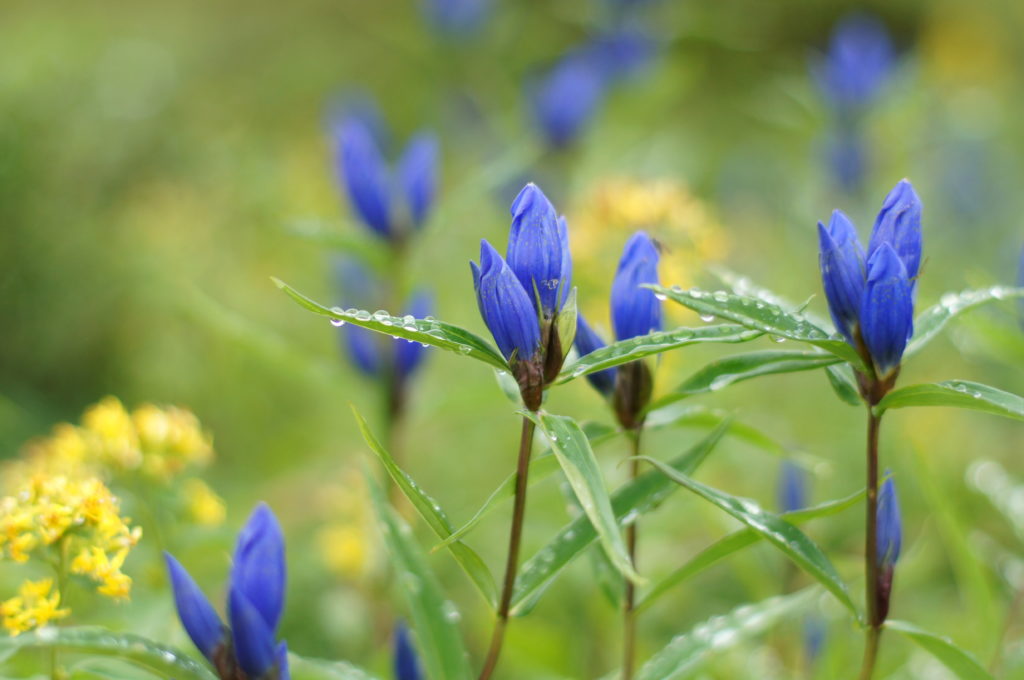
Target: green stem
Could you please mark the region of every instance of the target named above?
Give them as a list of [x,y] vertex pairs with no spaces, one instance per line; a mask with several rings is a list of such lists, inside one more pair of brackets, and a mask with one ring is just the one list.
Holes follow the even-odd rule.
[[[632,680],[635,662],[636,632],[635,584],[630,580],[626,578],[623,612],[623,649],[622,676],[623,680]],[[643,427],[638,427],[631,432],[632,455],[630,469],[630,481],[635,480],[639,473],[640,439]],[[626,528],[626,537],[628,553],[631,564],[635,570],[637,562],[637,522],[635,521]]]
[[865,592],[868,624],[864,658],[860,676],[861,680],[870,680],[873,674],[876,660],[882,623],[879,610],[878,592],[877,530],[878,476],[878,460],[880,417],[875,415],[869,402],[869,410],[867,432],[867,485],[865,556]]
[[491,677],[500,656],[508,621],[512,597],[517,573],[528,486],[528,475],[535,425],[531,419],[524,416],[522,422],[516,477],[513,514],[504,581],[497,616],[487,657],[478,680],[487,680]]

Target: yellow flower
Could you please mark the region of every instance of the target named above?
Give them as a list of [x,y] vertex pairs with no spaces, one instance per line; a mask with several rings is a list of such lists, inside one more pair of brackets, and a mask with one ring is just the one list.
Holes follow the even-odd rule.
[[217,526],[224,521],[226,514],[226,508],[224,502],[205,482],[197,478],[190,478],[183,483],[182,491],[189,514],[198,524],[206,526]]
[[142,453],[139,447],[138,436],[131,418],[120,401],[114,397],[107,397],[88,409],[83,416],[83,425],[86,431],[97,437],[100,459],[121,469],[135,469],[142,464]]
[[44,625],[53,620],[64,618],[70,614],[70,609],[59,609],[60,599],[60,592],[53,592],[53,582],[51,578],[38,581],[25,581],[19,589],[18,595],[0,603],[0,615],[3,625],[13,636]]
[[322,528],[317,535],[317,542],[322,557],[328,569],[348,579],[356,579],[364,573],[370,557],[370,547],[367,540],[367,533],[363,527],[353,524],[344,524],[338,523]]

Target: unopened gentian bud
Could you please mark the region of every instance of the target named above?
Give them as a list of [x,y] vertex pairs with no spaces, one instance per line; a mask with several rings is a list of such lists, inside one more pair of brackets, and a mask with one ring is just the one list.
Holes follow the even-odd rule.
[[807,506],[806,474],[803,468],[786,459],[781,465],[778,486],[778,504],[781,512],[787,513],[802,509]]
[[863,14],[852,14],[842,19],[835,27],[825,60],[816,70],[818,84],[831,105],[843,115],[856,113],[872,102],[886,82],[892,70],[894,61],[892,44],[885,27],[877,18]]
[[912,286],[902,261],[888,244],[884,244],[868,259],[866,287],[860,315],[862,337],[875,366],[876,373],[882,378],[889,376],[898,367],[907,342],[913,331],[913,315]]
[[480,313],[504,357],[511,362],[526,361],[534,357],[540,347],[540,329],[536,310],[530,297],[515,274],[498,252],[485,239],[481,244],[480,265],[471,262],[471,267]]
[[395,680],[422,680],[423,676],[417,654],[409,631],[406,625],[400,621],[396,627],[394,638],[394,674]]
[[548,145],[554,148],[567,147],[576,141],[595,115],[605,95],[605,81],[597,64],[592,60],[576,53],[571,53],[553,66],[533,89],[531,102],[534,119]]
[[902,537],[902,528],[899,504],[894,481],[890,476],[884,482],[879,492],[877,508],[877,549],[876,560],[878,568],[877,600],[878,622],[884,622],[888,613],[895,566],[900,556]]
[[868,261],[885,243],[891,247],[904,265],[908,279],[916,286],[922,254],[922,235],[921,230],[922,204],[910,182],[905,179],[899,182],[887,196],[877,217],[871,236],[867,252]]
[[361,117],[349,116],[337,127],[336,150],[338,170],[344,182],[349,200],[360,219],[376,234],[384,238],[394,237],[390,171],[371,129]]
[[864,254],[854,226],[847,216],[839,210],[835,210],[827,227],[818,222],[820,254],[819,258],[823,282],[830,312],[837,329],[852,343],[856,343],[855,337],[858,328],[865,284]]
[[412,227],[416,229],[420,228],[426,220],[434,200],[437,186],[438,143],[435,137],[424,133],[416,136],[410,141],[397,165],[397,174],[408,218]]
[[[426,348],[419,342],[404,340],[395,340],[395,369],[399,383],[405,383],[421,365],[426,354]],[[407,310],[407,314],[419,319],[426,317],[431,313],[432,303],[432,297],[427,291],[421,290],[414,294]]]
[[165,552],[165,559],[172,586],[178,616],[186,632],[199,651],[209,660],[213,662],[218,647],[224,642],[226,630],[214,608],[187,571],[173,556]]
[[569,292],[571,281],[571,258],[569,253],[567,227],[564,219],[560,219],[553,206],[541,190],[533,183],[525,185],[511,206],[512,219],[507,252],[507,263],[535,303],[538,314],[545,319],[550,319],[560,310]]
[[[585,356],[607,345],[588,323],[581,313],[577,321],[577,329],[575,339],[575,346],[580,356]],[[616,376],[616,368],[610,368],[602,371],[587,374],[586,378],[594,388],[606,397],[610,397],[614,391]]]

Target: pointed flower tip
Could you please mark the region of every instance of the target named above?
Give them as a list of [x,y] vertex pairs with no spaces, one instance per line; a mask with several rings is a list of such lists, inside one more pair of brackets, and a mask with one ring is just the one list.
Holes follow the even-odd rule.
[[245,597],[262,616],[266,625],[272,632],[276,630],[283,610],[286,576],[285,549],[283,531],[274,513],[265,503],[261,503],[254,510],[238,537],[231,573],[231,587]]
[[219,617],[211,604],[189,573],[170,553],[165,551],[164,556],[172,587],[175,603],[179,618],[186,632],[197,648],[206,658],[212,660],[216,649],[222,641],[223,627]]

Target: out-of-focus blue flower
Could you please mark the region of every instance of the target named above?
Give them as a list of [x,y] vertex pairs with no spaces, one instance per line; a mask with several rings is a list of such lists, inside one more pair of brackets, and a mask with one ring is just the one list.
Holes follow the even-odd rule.
[[625,246],[612,287],[611,296],[611,317],[616,340],[624,340],[662,329],[662,312],[661,305],[651,289],[640,287],[644,284],[655,284],[659,282],[657,269],[659,258],[658,249],[653,240],[643,231],[634,234]]
[[[165,554],[179,616],[186,631],[198,648],[224,678],[240,677],[235,669],[240,669],[246,677],[254,679],[269,677],[274,673],[283,680],[289,677],[286,646],[275,639],[283,608],[286,576],[283,533],[277,520],[268,506],[260,503],[239,535],[233,559],[227,607],[229,626],[225,628],[213,608],[188,573],[172,555]],[[230,634],[230,647],[227,642],[228,630]]]
[[352,207],[361,221],[377,235],[385,239],[396,241],[422,226],[428,217],[436,191],[438,168],[438,146],[436,138],[424,132],[413,137],[392,170],[381,147],[384,134],[379,118],[371,113],[374,109],[369,105],[347,111],[332,127],[334,137],[337,169]]
[[595,36],[582,50],[582,54],[595,66],[608,83],[630,77],[643,70],[650,62],[656,52],[656,45],[650,34],[637,27],[622,27]]
[[424,0],[423,5],[424,14],[430,22],[439,32],[453,36],[466,36],[480,29],[489,17],[493,0]]
[[550,319],[559,312],[569,292],[571,285],[571,263],[566,222],[558,216],[553,205],[536,184],[530,183],[525,186],[511,205],[512,221],[507,252],[507,262],[532,300],[536,301],[535,308],[543,318]]
[[825,641],[826,632],[827,632],[825,623],[820,616],[812,614],[807,616],[804,622],[803,632],[805,655],[809,664],[814,664],[820,654]]
[[879,377],[887,377],[899,364],[906,344],[913,332],[913,308],[914,292],[921,259],[921,203],[909,182],[903,179],[888,195],[875,223],[866,257],[851,221],[841,211],[835,211],[828,227],[818,223],[820,253],[819,258],[825,292],[831,314],[837,328],[853,346],[859,348],[861,339],[866,347]]
[[[577,318],[577,326],[575,340],[575,346],[580,356],[585,356],[606,345],[602,338],[593,329],[580,313]],[[616,368],[610,368],[598,372],[587,374],[586,378],[594,388],[607,397],[611,395],[615,388]]]
[[792,512],[804,508],[807,504],[806,473],[801,467],[786,459],[781,465],[778,486],[778,504],[781,512]]
[[530,100],[533,117],[547,143],[554,148],[567,147],[575,141],[594,117],[605,95],[605,80],[600,69],[600,64],[582,54],[570,53],[557,62],[532,88]]
[[[405,340],[395,340],[395,370],[400,381],[405,381],[414,373],[421,364],[426,354],[426,349],[421,343]],[[431,313],[432,305],[432,297],[427,291],[418,291],[413,297],[407,309],[407,314],[419,319],[426,317]]]
[[837,185],[844,191],[851,194],[859,191],[863,184],[867,163],[867,152],[864,140],[859,131],[851,129],[843,129],[832,135],[827,141],[825,151],[827,164]]
[[900,556],[902,540],[902,529],[900,508],[894,481],[890,475],[884,482],[879,492],[877,511],[877,562],[879,566],[889,568],[893,567]]
[[855,112],[871,103],[887,80],[893,68],[894,57],[892,44],[884,24],[875,17],[860,13],[845,16],[835,27],[827,53],[823,61],[816,67],[815,72],[819,86],[831,105],[840,111]]
[[537,353],[541,344],[540,327],[535,304],[503,257],[484,239],[481,243],[480,265],[470,262],[480,313],[506,359],[520,361],[532,359]]
[[404,622],[400,621],[396,627],[394,638],[394,672],[395,680],[422,680],[423,676],[417,654],[408,629]]

